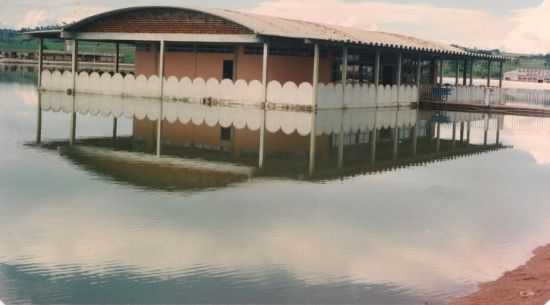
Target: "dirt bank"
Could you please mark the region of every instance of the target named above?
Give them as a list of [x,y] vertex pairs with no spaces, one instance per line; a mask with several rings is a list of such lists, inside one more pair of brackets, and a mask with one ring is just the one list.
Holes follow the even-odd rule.
[[481,284],[479,291],[469,296],[451,302],[450,305],[545,305],[550,299],[550,245],[539,248],[534,252],[535,256],[524,265],[512,271],[506,273],[500,278],[493,282]]

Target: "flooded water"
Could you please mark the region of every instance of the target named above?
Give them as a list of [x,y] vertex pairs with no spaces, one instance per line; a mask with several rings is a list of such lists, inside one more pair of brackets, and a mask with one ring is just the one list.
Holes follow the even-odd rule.
[[[310,114],[186,105],[181,103],[167,104],[163,134],[163,163],[155,159],[157,104],[154,100],[112,100],[100,97],[65,97],[61,95],[38,95],[28,76],[0,73],[0,299],[7,304],[177,303],[198,304],[444,304],[451,298],[474,292],[479,282],[491,280],[526,261],[534,248],[550,242],[550,123],[549,119],[460,113],[435,113],[401,109],[320,112],[316,117]],[[41,107],[41,146],[31,145],[37,140],[38,100]],[[76,131],[76,147],[67,146],[73,124]],[[117,140],[113,140],[113,114],[117,116]],[[262,149],[265,157],[263,170],[257,168]]]

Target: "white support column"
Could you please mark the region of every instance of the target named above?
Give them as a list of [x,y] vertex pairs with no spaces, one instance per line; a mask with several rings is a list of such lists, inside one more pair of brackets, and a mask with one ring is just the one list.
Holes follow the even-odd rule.
[[380,79],[381,59],[381,52],[380,50],[376,50],[375,60],[374,65],[374,83],[376,92],[375,93],[375,104],[377,108],[379,104],[379,91]]
[[400,102],[400,91],[402,83],[402,73],[403,57],[402,52],[399,52],[398,54],[397,67],[397,71],[396,75],[397,81],[397,106],[399,106]]
[[114,72],[115,74],[120,72],[120,46],[118,42],[116,43],[115,44],[115,48],[114,65]]
[[341,73],[342,73],[341,77],[342,91],[342,104],[343,108],[346,108],[346,90],[348,74],[348,49],[345,45],[342,50],[342,69]]
[[493,61],[489,60],[486,62],[488,63],[487,70],[487,87],[490,87],[491,85],[491,68],[492,62]]
[[164,86],[164,73],[165,63],[164,59],[165,51],[165,42],[160,40],[159,70],[160,86],[159,112],[159,116],[157,122],[157,128],[156,151],[156,156],[159,157],[161,156],[162,136],[163,106]]
[[469,85],[470,87],[473,86],[473,77],[474,63],[475,65],[474,59],[472,59],[470,60],[469,71]]
[[37,67],[38,71],[37,86],[40,91],[42,84],[43,59],[43,56],[44,42],[43,38],[40,38],[38,44],[38,55],[37,53],[38,61],[38,65]]
[[455,86],[457,87],[461,84],[459,83],[460,73],[459,62],[457,58],[455,61]]
[[443,74],[444,68],[443,70],[444,62],[441,58],[439,61],[439,85],[442,86],[443,84]]
[[268,63],[269,45],[265,42],[263,45],[262,76],[263,94],[263,104],[262,123],[260,131],[259,148],[259,168],[262,169],[264,165],[265,151],[265,141],[266,123],[268,103],[267,96],[268,98]]
[[417,101],[417,106],[416,108],[418,112],[419,106],[418,107],[419,104],[421,99],[422,75],[422,59],[420,54],[417,59],[416,70],[416,76],[415,78],[417,90],[417,98],[416,103]]
[[73,40],[72,57],[72,63],[71,67],[72,73],[72,94],[75,95],[76,93],[76,82],[78,71],[78,51],[79,45],[78,40]]
[[500,61],[499,66],[499,88],[501,88],[503,87],[504,73],[504,62],[502,61]]
[[315,169],[316,145],[316,119],[317,101],[319,74],[319,45],[315,43],[314,47],[313,70],[313,80],[312,105],[311,128],[310,144],[309,165],[309,172],[311,176]]

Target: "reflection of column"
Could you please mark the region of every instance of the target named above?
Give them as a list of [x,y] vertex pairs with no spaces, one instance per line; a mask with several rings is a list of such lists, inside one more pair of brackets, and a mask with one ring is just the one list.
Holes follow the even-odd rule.
[[161,154],[162,132],[163,110],[164,81],[164,73],[165,63],[164,59],[165,47],[165,41],[160,41],[160,48],[159,67],[160,89],[159,112],[157,123],[157,129],[156,150],[156,154],[159,158]]
[[452,148],[454,149],[456,146],[456,123],[457,122],[453,121],[452,130]]
[[488,142],[488,137],[489,121],[489,117],[486,113],[485,118],[484,135],[484,140],[483,145],[486,146]]
[[42,133],[42,94],[39,90],[38,94],[37,111],[37,121],[36,140],[36,144],[40,144],[41,143]]
[[370,157],[371,157],[370,161],[372,166],[374,166],[376,162],[376,154],[377,134],[376,123],[374,127],[371,131],[370,138]]
[[340,126],[340,130],[338,140],[338,167],[339,169],[343,168],[344,164],[344,111],[342,111]]
[[460,124],[460,143],[463,143],[464,141],[464,132],[465,126],[464,121],[461,121]]
[[468,121],[467,124],[467,144],[470,144],[471,134],[471,121]]
[[440,132],[441,126],[440,122],[437,122],[436,141],[436,152],[439,153],[440,151],[441,145],[440,136]]
[[417,155],[417,151],[418,133],[418,126],[416,125],[412,127],[412,150],[413,156],[415,156]]
[[399,129],[398,127],[394,127],[393,130],[393,159],[394,161],[397,160],[398,156],[398,152],[399,136]]
[[496,136],[496,146],[499,146],[500,144],[500,129],[502,128],[502,124],[501,119],[503,117],[497,117],[497,121]]
[[113,120],[113,124],[112,139],[114,142],[117,138],[117,128],[118,122],[117,117],[114,117]]
[[70,139],[69,143],[71,146],[75,144],[76,138],[76,118],[77,120],[76,111],[76,97],[73,93],[72,100],[72,108],[70,124],[71,124],[70,129]]
[[316,155],[316,112],[312,112],[311,117],[311,125],[310,142],[309,163],[309,174],[310,176],[314,174],[315,169]]

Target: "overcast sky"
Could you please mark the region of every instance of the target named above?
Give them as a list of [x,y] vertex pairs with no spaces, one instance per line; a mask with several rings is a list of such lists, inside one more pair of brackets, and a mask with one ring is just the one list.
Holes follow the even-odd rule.
[[71,0],[0,0],[0,26],[17,27],[25,27],[71,21],[99,12],[119,7],[156,4],[187,6],[203,6],[236,9],[258,13],[344,25],[367,29],[394,32],[450,43],[488,48],[500,48],[515,52],[534,53],[550,52],[550,31],[546,25],[550,25],[550,0],[387,0],[234,0],[230,1],[224,0],[92,0],[85,1]]

